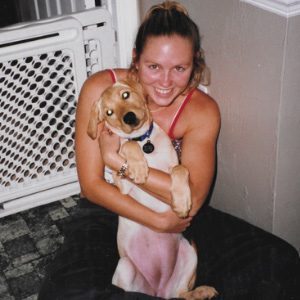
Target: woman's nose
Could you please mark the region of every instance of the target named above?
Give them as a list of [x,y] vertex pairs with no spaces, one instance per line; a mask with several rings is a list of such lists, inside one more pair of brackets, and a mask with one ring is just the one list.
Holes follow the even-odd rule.
[[161,84],[162,86],[166,86],[166,87],[170,86],[172,79],[171,81],[171,76],[170,72],[166,70],[167,71],[163,71],[161,77]]

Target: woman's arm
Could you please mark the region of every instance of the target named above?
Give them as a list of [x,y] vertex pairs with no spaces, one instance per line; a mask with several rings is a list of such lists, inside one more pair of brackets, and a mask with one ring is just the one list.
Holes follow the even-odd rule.
[[183,139],[181,162],[184,166],[188,168],[190,175],[190,185],[193,205],[189,216],[194,216],[204,203],[207,197],[211,187],[215,173],[216,159],[216,145],[221,123],[219,108],[216,102],[211,98],[201,92],[199,92],[201,96],[199,100],[202,105],[196,105],[200,103],[194,103],[189,108],[190,124]]
[[[111,85],[111,80],[107,72],[102,72],[90,77],[85,83],[81,91],[77,107],[76,118],[76,133],[75,137],[76,157],[77,169],[82,195],[86,197],[91,201],[108,209],[120,215],[142,224],[156,231],[169,232],[181,232],[189,225],[189,220],[181,220],[170,212],[167,214],[159,214],[154,212],[136,201],[132,198],[126,195],[122,195],[116,187],[107,183],[104,179],[104,165],[99,148],[98,140],[92,140],[87,134],[87,129],[91,108],[94,102],[98,99],[105,88]],[[101,126],[98,127],[101,131],[100,137],[105,135],[105,130],[101,130]]]
[[[189,215],[194,216],[204,203],[211,187],[215,172],[216,156],[216,143],[220,128],[220,114],[218,106],[212,98],[205,94],[199,91],[195,91],[190,103],[185,108],[177,122],[174,133],[176,137],[183,137],[182,143],[181,164],[189,170],[189,178],[192,200],[192,208]],[[166,203],[171,203],[171,179],[169,175],[156,170],[150,170],[150,175],[145,185],[146,190],[154,191],[164,198]]]

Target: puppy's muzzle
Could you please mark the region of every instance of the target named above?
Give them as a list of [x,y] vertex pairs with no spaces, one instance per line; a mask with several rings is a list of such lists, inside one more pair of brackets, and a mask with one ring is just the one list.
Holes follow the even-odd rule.
[[126,113],[123,117],[123,120],[125,124],[132,126],[137,126],[139,124],[139,120],[134,112],[130,112]]

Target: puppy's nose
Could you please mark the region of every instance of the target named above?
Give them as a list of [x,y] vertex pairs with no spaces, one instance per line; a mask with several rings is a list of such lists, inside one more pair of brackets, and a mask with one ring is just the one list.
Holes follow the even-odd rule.
[[131,125],[136,125],[138,124],[138,120],[135,114],[136,113],[130,112],[129,112],[125,114],[123,118],[123,120],[126,124]]

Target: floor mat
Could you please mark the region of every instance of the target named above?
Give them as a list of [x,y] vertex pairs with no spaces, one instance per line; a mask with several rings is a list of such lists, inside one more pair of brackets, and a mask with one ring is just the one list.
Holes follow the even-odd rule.
[[45,269],[47,265],[53,258],[56,252],[63,242],[64,238],[63,234],[64,228],[72,218],[79,199],[79,195],[75,195],[66,199],[35,208],[2,218],[0,218],[0,300],[36,300],[40,285],[45,273]]

